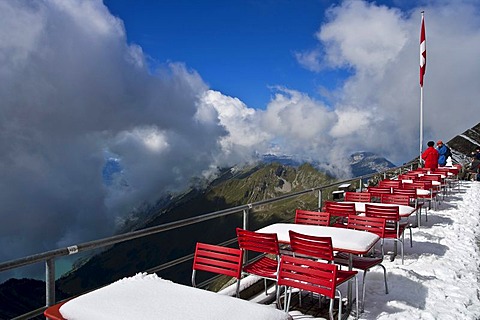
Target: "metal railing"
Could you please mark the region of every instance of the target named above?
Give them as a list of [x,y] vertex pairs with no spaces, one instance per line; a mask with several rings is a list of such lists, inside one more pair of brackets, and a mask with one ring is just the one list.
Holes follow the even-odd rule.
[[[248,220],[249,212],[254,208],[307,194],[314,192],[318,192],[318,208],[322,208],[323,191],[341,184],[357,182],[360,190],[364,187],[362,182],[376,176],[381,176],[385,178],[389,175],[396,175],[406,168],[412,169],[413,164],[407,164],[402,166],[391,168],[385,171],[353,178],[348,180],[336,181],[333,183],[283,195],[278,197],[238,206],[172,222],[127,233],[57,249],[41,253],[28,256],[22,258],[0,263],[0,272],[10,270],[37,263],[45,263],[46,301],[46,306],[31,311],[15,318],[15,320],[28,319],[42,315],[44,310],[48,307],[56,303],[55,294],[55,261],[57,258],[107,247],[113,245],[159,233],[192,225],[202,222],[243,212],[243,228],[248,229],[249,225]],[[146,272],[155,272],[176,266],[193,258],[193,252],[192,254],[164,263],[148,270]]]

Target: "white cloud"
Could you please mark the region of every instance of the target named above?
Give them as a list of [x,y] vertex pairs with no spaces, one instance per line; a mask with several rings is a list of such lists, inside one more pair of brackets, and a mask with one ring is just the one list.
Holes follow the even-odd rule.
[[[349,146],[344,150],[351,150],[355,147],[361,150],[372,150],[386,156],[396,163],[402,163],[418,155],[419,139],[420,90],[419,85],[419,41],[421,10],[425,10],[427,37],[427,70],[424,89],[424,141],[439,139],[447,140],[479,122],[479,118],[473,110],[478,109],[477,102],[480,98],[478,74],[480,70],[480,65],[475,61],[480,53],[479,6],[469,1],[431,3],[427,6],[415,8],[408,12],[363,1],[346,1],[329,9],[326,21],[317,32],[318,46],[312,49],[312,57],[316,59],[308,63],[314,71],[317,65],[334,69],[347,69],[351,74],[342,87],[336,89],[334,105],[340,118],[332,132],[336,137],[335,142]],[[360,130],[343,129],[346,119],[356,119],[359,111],[363,114]],[[349,127],[360,128],[354,123],[349,123]]]

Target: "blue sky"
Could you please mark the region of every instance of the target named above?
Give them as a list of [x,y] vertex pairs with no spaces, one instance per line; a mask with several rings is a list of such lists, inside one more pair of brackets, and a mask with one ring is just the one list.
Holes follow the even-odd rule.
[[327,69],[318,74],[305,69],[296,60],[295,53],[311,49],[319,45],[314,35],[325,20],[325,10],[340,1],[293,1],[287,0],[249,1],[152,1],[110,0],[105,2],[111,13],[123,20],[129,42],[138,44],[151,59],[152,68],[166,61],[181,61],[198,72],[213,90],[217,90],[227,95],[238,97],[250,107],[264,109],[272,96],[271,87],[279,85],[305,92],[318,99],[322,99],[317,86],[324,86],[330,89],[337,87],[349,73],[348,69],[335,70]]

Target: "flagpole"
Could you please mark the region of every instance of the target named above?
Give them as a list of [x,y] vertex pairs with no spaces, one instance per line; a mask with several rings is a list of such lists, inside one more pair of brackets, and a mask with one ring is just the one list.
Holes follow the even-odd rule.
[[422,156],[423,138],[423,86],[421,86],[420,89],[420,131],[419,156],[419,163],[421,167],[422,161]]
[[424,11],[422,11],[421,14],[422,15],[421,20],[420,46],[420,104],[420,127],[419,150],[419,166],[423,165],[422,164],[422,159],[423,135],[423,96],[424,96],[423,91],[423,84],[424,76],[426,69],[426,39],[425,35],[424,16]]

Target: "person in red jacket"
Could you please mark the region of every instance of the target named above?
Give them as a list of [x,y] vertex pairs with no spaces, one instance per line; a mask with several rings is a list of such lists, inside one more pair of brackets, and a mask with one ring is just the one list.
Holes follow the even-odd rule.
[[424,161],[424,167],[427,168],[434,169],[438,168],[438,162],[439,154],[437,150],[434,147],[435,144],[434,141],[429,141],[427,144],[428,148],[422,153],[422,158]]

